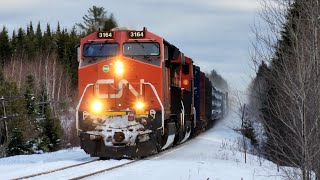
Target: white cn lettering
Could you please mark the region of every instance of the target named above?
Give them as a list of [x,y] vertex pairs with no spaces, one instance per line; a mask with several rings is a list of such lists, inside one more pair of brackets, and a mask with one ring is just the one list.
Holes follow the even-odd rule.
[[[130,92],[136,96],[137,97],[140,95],[142,95],[144,79],[141,79],[140,82],[140,94],[131,86],[127,80],[120,80],[117,87],[112,86],[113,83],[114,85],[114,79],[100,79],[99,81],[98,79],[95,86],[96,90],[96,96],[100,98],[106,98],[117,99],[122,97],[123,93],[123,91],[124,85],[129,87]],[[104,84],[105,85],[109,85],[110,87],[115,89],[119,92],[116,94],[108,94],[101,92],[99,86]]]

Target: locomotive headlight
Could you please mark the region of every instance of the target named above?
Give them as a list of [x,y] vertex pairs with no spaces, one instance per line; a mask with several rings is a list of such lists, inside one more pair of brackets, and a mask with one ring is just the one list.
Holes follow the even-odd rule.
[[115,73],[118,75],[122,75],[124,73],[124,69],[123,62],[120,61],[116,61],[115,64]]
[[184,81],[183,79],[183,85],[186,85],[186,87],[189,83],[189,81],[185,79]]
[[96,114],[101,113],[102,109],[103,109],[103,105],[100,101],[96,100],[92,103],[91,107],[91,111]]
[[137,101],[135,105],[136,109],[139,110],[143,110],[143,109],[145,106],[145,104],[141,101]]

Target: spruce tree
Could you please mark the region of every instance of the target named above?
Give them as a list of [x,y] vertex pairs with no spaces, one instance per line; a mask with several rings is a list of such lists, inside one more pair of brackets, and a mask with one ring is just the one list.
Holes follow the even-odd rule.
[[18,32],[16,39],[17,46],[16,47],[16,53],[21,54],[23,54],[25,50],[26,46],[26,35],[25,31],[21,28],[20,29],[19,27]]
[[112,14],[109,16],[107,15],[107,11],[102,7],[92,6],[94,7],[89,8],[88,13],[89,14],[84,15],[83,18],[84,22],[83,23],[79,23],[75,24],[80,28],[81,31],[86,33],[87,34],[100,30],[109,30],[117,26],[117,23]]
[[27,35],[25,40],[26,44],[26,52],[28,56],[28,60],[29,58],[30,60],[34,58],[35,56],[36,50],[36,46],[37,44],[34,30],[32,22],[30,22],[29,26],[27,28]]
[[[294,3],[291,8],[287,16],[287,22],[283,25],[283,29],[281,32],[281,38],[278,42],[276,51],[274,57],[272,58],[270,72],[267,78],[266,97],[267,97],[264,103],[266,108],[263,111],[265,120],[268,124],[267,125],[267,151],[270,156],[269,158],[274,161],[281,161],[287,163],[289,162],[287,157],[296,157],[292,153],[293,148],[285,144],[282,144],[278,142],[281,139],[288,139],[287,144],[291,143],[290,139],[294,136],[292,130],[288,129],[286,125],[278,118],[283,118],[278,116],[277,116],[279,108],[283,108],[287,103],[284,99],[290,99],[284,91],[282,81],[279,81],[287,76],[285,69],[282,68],[288,67],[297,63],[294,61],[293,54],[294,40],[295,38],[293,33],[297,33],[294,22],[295,23],[294,19],[298,17],[298,8],[296,3]],[[274,139],[275,134],[282,136],[277,140]],[[283,112],[286,109],[284,107]]]
[[56,52],[58,56],[58,60],[63,64],[64,64],[63,57],[64,59],[64,54],[66,42],[66,33],[63,29],[61,32],[60,24],[58,21],[57,30],[55,34],[56,50]]
[[74,26],[71,31],[70,34],[69,43],[69,47],[68,47],[70,51],[69,57],[69,61],[70,73],[73,87],[76,87],[78,82],[78,67],[79,63],[77,57],[77,49],[75,48],[79,42],[80,40],[79,36],[78,36],[76,31],[76,27]]
[[40,142],[41,147],[45,150],[46,149],[49,151],[55,151],[60,149],[61,147],[62,127],[59,119],[53,116],[52,112],[49,105],[48,98],[46,91],[43,89],[41,93],[41,101],[40,106],[42,119],[43,138],[41,144]]
[[29,75],[25,78],[27,78],[25,88],[25,94],[24,94],[26,102],[26,107],[28,115],[33,117],[37,114],[36,111],[35,98],[34,94],[35,90],[34,79],[32,75]]
[[35,85],[34,78],[32,75],[28,75],[26,78],[25,87],[25,94],[24,92],[25,104],[26,111],[28,118],[27,118],[29,121],[30,127],[33,131],[35,135],[34,138],[36,138],[41,131],[40,128],[40,123],[38,122],[39,112],[37,105],[35,94],[36,90],[35,89]]
[[26,141],[29,139],[30,131],[28,131],[30,127],[26,120],[27,114],[26,116],[25,105],[24,100],[20,98],[20,95],[15,83],[9,83],[4,81],[0,83],[0,96],[4,98],[3,102],[4,102],[6,113],[4,115],[3,106],[1,106],[2,110],[0,112],[1,118],[5,115],[7,123],[8,129],[8,140],[9,140],[8,144],[7,151],[9,155],[28,154],[32,152],[27,146]]
[[117,23],[112,13],[109,17],[109,18],[106,22],[105,20],[104,26],[102,30],[105,31],[109,31],[114,28],[117,27]]
[[8,63],[10,61],[12,50],[11,50],[9,38],[7,29],[4,26],[2,30],[0,33],[0,66],[2,66],[3,67],[5,63]]
[[[36,50],[38,51],[42,50],[43,42],[42,38],[43,40],[43,37],[41,27],[40,22],[38,22],[35,36],[36,38]],[[46,42],[49,43],[51,42]]]
[[51,30],[50,24],[47,24],[46,28],[46,32],[45,30],[42,40],[42,49],[46,52],[51,52],[52,48],[54,47],[54,43]]
[[214,86],[222,90],[227,91],[228,91],[228,84],[226,80],[213,69],[214,70],[211,70],[210,74],[207,74],[207,75]]
[[39,116],[39,112],[36,103],[37,105],[35,94],[35,85],[34,78],[31,74],[26,77],[25,87],[25,91],[24,95],[25,101],[25,107],[27,116],[26,118],[28,125],[28,129],[32,131],[32,132],[33,133],[28,136],[27,146],[29,150],[30,148],[30,153],[37,153],[40,151],[44,151],[40,146],[41,143],[43,139],[42,135],[43,130],[41,124],[41,120]]
[[12,133],[10,141],[8,145],[8,154],[9,156],[18,155],[27,154],[28,152],[28,150],[25,143],[22,131],[18,128],[14,128],[12,131]]
[[13,30],[11,41],[11,44],[12,54],[14,54],[16,50],[17,46],[17,35],[15,30]]

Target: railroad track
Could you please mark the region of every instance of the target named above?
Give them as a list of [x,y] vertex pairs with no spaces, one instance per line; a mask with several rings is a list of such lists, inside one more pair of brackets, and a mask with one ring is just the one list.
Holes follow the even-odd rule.
[[50,170],[43,172],[35,174],[25,176],[13,179],[14,180],[19,180],[26,179],[39,176],[52,173],[68,169],[80,166],[91,163],[98,161],[100,159],[95,159],[81,163],[76,164],[64,167],[51,170]]
[[175,146],[171,148],[148,157],[141,159],[132,160],[132,161],[122,164],[108,168],[98,171],[84,175],[73,178],[70,180],[77,180],[82,179],[93,176],[99,174],[114,170],[131,164],[139,162],[141,160],[151,160],[156,159],[160,157],[170,153],[177,150],[179,148],[189,143],[190,141],[190,140],[188,141],[183,143]]
[[112,170],[117,169],[122,167],[136,162],[140,160],[141,159],[136,159],[138,160],[133,160],[127,163],[122,164],[108,168],[94,172],[84,175],[80,176],[70,179],[71,180],[76,180],[83,179],[87,177],[93,176],[101,173],[107,172]]
[[[193,138],[188,141],[178,145],[176,145],[173,147],[164,151],[162,151],[156,154],[142,159],[138,159],[132,160],[128,162],[116,165],[100,170],[99,170],[92,172],[88,172],[87,174],[75,177],[69,178],[66,179],[77,180],[82,179],[110,171],[135,163],[139,162],[141,160],[150,160],[157,159],[160,157],[170,153],[177,150],[179,148],[189,143]],[[95,159],[81,163],[73,165],[55,169],[39,173],[16,178],[13,180],[18,180],[41,177],[47,175],[56,173],[60,171],[65,171],[70,169],[72,171],[71,169],[87,165],[91,163],[98,162],[108,162],[108,160],[101,160],[98,158],[99,159]],[[99,165],[100,167],[105,165],[101,164],[103,165]]]

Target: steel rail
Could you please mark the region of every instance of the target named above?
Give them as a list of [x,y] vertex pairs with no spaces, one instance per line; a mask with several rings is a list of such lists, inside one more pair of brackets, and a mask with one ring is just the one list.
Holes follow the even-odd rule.
[[122,164],[108,168],[91,173],[77,177],[69,179],[71,180],[78,180],[93,176],[99,174],[110,171],[126,166],[140,161],[141,160],[149,160],[158,159],[158,158],[170,153],[177,150],[179,148],[189,143],[191,141],[187,141],[187,142],[180,144],[178,144],[169,149],[167,149],[158,153],[145,158],[144,158],[133,160],[127,163]]
[[81,163],[68,166],[52,170],[50,170],[43,172],[35,174],[25,176],[13,179],[14,180],[19,180],[35,177],[47,174],[53,173],[59,171],[66,170],[64,169],[69,169],[71,168],[80,166],[94,162],[99,160],[100,159],[95,159],[93,160]]
[[103,173],[109,171],[120,168],[121,167],[134,163],[140,160],[141,159],[136,159],[138,160],[134,160],[127,163],[122,164],[108,168],[101,170],[95,172],[80,176],[73,178],[69,179],[72,180],[76,180],[83,179],[87,177],[93,176],[97,174]]

